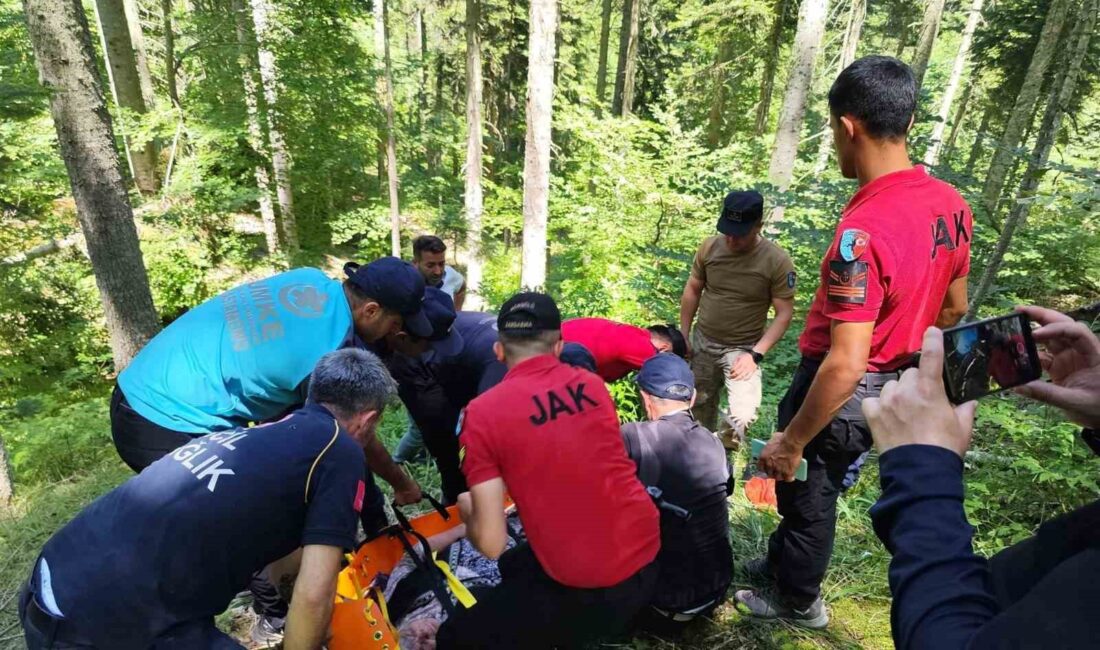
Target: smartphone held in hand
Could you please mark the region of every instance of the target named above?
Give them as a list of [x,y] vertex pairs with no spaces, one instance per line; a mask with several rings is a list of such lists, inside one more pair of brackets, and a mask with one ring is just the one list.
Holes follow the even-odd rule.
[[944,382],[949,401],[959,404],[1030,382],[1040,378],[1042,371],[1032,334],[1030,320],[1024,312],[1007,315],[970,323],[944,330]]

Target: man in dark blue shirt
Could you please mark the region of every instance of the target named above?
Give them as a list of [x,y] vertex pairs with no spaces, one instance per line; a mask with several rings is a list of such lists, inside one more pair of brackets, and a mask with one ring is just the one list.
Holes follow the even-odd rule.
[[19,610],[29,648],[84,647],[118,649],[240,647],[214,627],[214,616],[223,611],[256,572],[302,547],[300,572],[293,590],[283,646],[287,650],[319,647],[325,638],[343,552],[354,547],[357,516],[364,498],[364,445],[373,437],[383,409],[396,390],[395,383],[376,356],[361,349],[346,349],[323,355],[310,377],[309,403],[281,421],[247,429],[233,429],[199,437],[152,464],[137,476],[91,504],[45,544],[22,595]]
[[[1100,629],[1095,609],[1100,599],[1100,500],[1042,525],[1035,536],[1006,549],[989,560],[974,554],[971,543],[973,531],[964,514],[963,457],[970,443],[975,402],[951,408],[942,383],[943,343],[941,331],[932,327],[925,334],[920,366],[883,388],[880,398],[867,399],[863,404],[880,456],[881,498],[870,511],[876,532],[893,556],[888,577],[893,598],[891,622],[895,646],[902,650],[917,648],[1078,648],[1094,646]],[[1018,389],[1019,393],[1058,407],[1088,432],[1100,426],[1100,342],[1085,326],[1051,310],[1031,307],[1022,310],[1042,326],[1032,336],[1046,347],[1039,357],[1052,382],[1038,381]]]
[[497,340],[496,315],[463,311],[446,321],[444,311],[430,308],[432,301],[450,300],[428,290],[425,301],[425,310],[433,329],[452,329],[461,339],[461,347],[457,349],[436,346],[430,351],[410,340],[407,334],[401,333],[388,336],[384,342],[398,354],[386,358],[387,365],[399,383],[399,395],[423,435],[425,445],[435,461],[440,475],[444,500],[451,504],[467,487],[459,465],[459,450],[456,431],[461,410],[474,398],[498,383],[507,370],[492,349]]

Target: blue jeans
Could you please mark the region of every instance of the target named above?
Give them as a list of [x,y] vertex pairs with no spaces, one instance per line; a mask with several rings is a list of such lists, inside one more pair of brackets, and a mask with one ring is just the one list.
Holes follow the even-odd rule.
[[394,461],[400,463],[409,462],[424,453],[424,444],[423,435],[419,428],[410,415],[408,418],[408,428],[398,444],[393,456]]

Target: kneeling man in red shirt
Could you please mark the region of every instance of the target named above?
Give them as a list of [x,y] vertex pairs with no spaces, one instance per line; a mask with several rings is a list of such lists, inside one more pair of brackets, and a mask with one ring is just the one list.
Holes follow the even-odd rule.
[[[503,381],[468,404],[460,424],[460,459],[470,490],[457,501],[472,544],[484,555],[498,559],[503,583],[479,595],[476,606],[460,610],[440,627],[437,648],[509,648],[576,647],[621,633],[651,597],[657,576],[655,560],[660,544],[658,512],[639,481],[623,444],[613,401],[598,375],[559,362],[562,345],[560,312],[549,295],[520,292],[504,304],[498,317],[499,340],[495,352],[509,368]],[[503,513],[506,490],[521,512],[528,541],[502,554],[508,536]]]

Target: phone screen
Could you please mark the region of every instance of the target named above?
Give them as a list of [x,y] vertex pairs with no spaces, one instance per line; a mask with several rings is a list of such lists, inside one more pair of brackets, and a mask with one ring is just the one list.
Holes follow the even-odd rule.
[[1025,314],[1017,313],[955,327],[944,331],[945,360],[944,379],[950,401],[959,404],[1036,380],[1041,376],[1041,369],[1031,333],[1030,321]]

